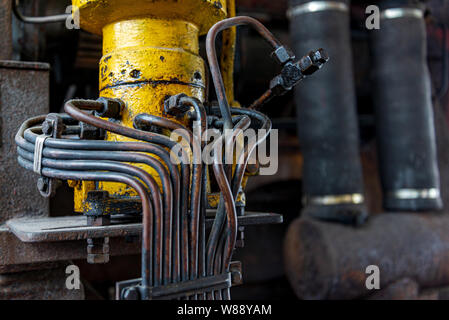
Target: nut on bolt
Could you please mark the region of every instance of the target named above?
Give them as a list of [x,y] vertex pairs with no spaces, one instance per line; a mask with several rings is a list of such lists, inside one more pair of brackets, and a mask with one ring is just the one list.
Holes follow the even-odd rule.
[[276,61],[282,65],[283,65],[288,62],[294,60],[295,56],[290,50],[283,46],[280,46],[272,53],[272,57],[275,58]]
[[329,58],[326,52],[322,49],[317,49],[319,50],[309,52],[309,54],[305,56],[298,61],[298,65],[302,73],[307,76],[312,74],[321,68],[323,64],[327,62]]
[[113,118],[119,118],[122,110],[124,106],[124,104],[121,100],[117,99],[100,97],[97,101],[103,104],[103,110],[100,112],[96,111],[96,115],[100,117]]
[[88,244],[87,249],[87,262],[91,264],[104,264],[109,262],[109,236],[104,238],[91,238],[87,239]]
[[329,59],[329,57],[327,53],[324,49],[320,48],[314,52],[310,52],[312,53],[312,59],[315,63],[319,64],[323,64],[326,63]]

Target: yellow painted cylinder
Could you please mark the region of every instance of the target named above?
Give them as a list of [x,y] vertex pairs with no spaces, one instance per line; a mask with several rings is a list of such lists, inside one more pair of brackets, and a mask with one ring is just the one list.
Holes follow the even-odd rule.
[[[163,112],[164,101],[168,96],[183,93],[204,101],[205,91],[205,68],[203,59],[199,56],[198,27],[189,22],[177,20],[166,20],[146,18],[122,21],[105,26],[103,30],[103,56],[100,63],[100,97],[118,98],[125,102],[125,107],[122,114],[121,124],[132,128],[134,116],[144,113],[175,119]],[[126,185],[115,183],[105,182],[100,184],[100,189],[109,191],[111,195],[135,195],[134,191]],[[109,133],[106,140],[113,141],[129,141],[129,138]],[[158,175],[153,169],[142,165],[145,170],[151,173],[159,183]],[[185,120],[184,125],[188,124]]]
[[[120,123],[125,126],[132,127],[134,117],[140,113],[144,113],[171,118],[163,111],[163,103],[166,97],[183,92],[204,102],[206,77],[204,61],[199,55],[199,35],[205,34],[212,25],[226,17],[226,0],[89,0],[72,0],[74,7],[79,10],[80,24],[83,29],[103,36],[103,56],[100,62],[100,96],[121,99],[125,104]],[[122,184],[105,182],[95,187],[107,191],[113,196],[136,196],[135,191]],[[80,199],[84,199],[89,188],[77,188],[75,194],[75,207],[81,208]],[[128,141],[132,139],[112,134],[108,134],[106,139],[110,141]],[[142,165],[156,180],[160,184],[157,173],[149,167]],[[186,125],[186,121],[175,119]]]

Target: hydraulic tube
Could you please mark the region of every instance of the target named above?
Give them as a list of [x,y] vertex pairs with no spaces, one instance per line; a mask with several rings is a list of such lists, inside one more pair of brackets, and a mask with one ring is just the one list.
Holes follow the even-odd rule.
[[364,189],[361,165],[359,154],[359,134],[357,121],[355,89],[353,78],[349,24],[349,0],[327,1],[291,0],[288,14],[291,21],[291,34],[295,53],[305,52],[310,48],[323,48],[328,52],[330,60],[324,69],[315,76],[305,80],[302,85],[297,87],[295,92],[297,109],[299,137],[304,160],[303,184],[305,209],[302,214],[325,220],[354,224],[361,224],[367,216],[364,203]]
[[373,76],[375,85],[374,98],[381,181],[383,189],[383,204],[386,210],[401,211],[437,210],[442,208],[436,146],[429,71],[426,62],[426,33],[423,9],[417,1],[404,0],[400,1],[380,1],[380,29],[370,31],[373,65]]

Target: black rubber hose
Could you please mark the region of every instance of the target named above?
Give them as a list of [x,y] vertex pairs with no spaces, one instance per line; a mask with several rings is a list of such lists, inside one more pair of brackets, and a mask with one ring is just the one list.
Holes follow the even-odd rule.
[[[380,29],[370,31],[370,40],[373,64],[374,98],[380,171],[383,190],[383,204],[386,210],[401,211],[437,210],[442,208],[442,201],[439,194],[440,187],[431,93],[430,77],[426,61],[426,28],[423,16],[416,16],[416,12],[422,12],[415,1],[381,1],[381,12]],[[391,8],[408,8],[402,17],[390,18],[385,12],[386,8],[392,12]],[[414,9],[415,14],[410,9]]]
[[359,134],[357,118],[355,88],[353,74],[349,19],[349,0],[341,0],[329,2],[334,6],[318,11],[311,12],[309,2],[304,0],[290,0],[291,35],[295,54],[307,52],[312,48],[324,48],[329,54],[330,59],[325,68],[313,76],[304,80],[295,90],[295,97],[298,119],[297,125],[301,148],[304,158],[303,185],[305,205],[303,214],[326,220],[352,224],[361,224],[366,218],[367,214],[363,199],[364,187],[359,150]]

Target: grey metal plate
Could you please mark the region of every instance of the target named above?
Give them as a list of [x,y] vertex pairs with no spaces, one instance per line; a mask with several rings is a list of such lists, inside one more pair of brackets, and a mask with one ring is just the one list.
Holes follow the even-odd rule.
[[[115,218],[111,219],[111,225],[107,226],[87,226],[87,221],[86,216],[78,216],[54,217],[44,217],[40,218],[34,217],[28,217],[12,219],[7,222],[8,229],[24,242],[49,242],[66,241],[81,240],[89,238],[114,237],[137,236],[142,234],[142,223],[124,223],[124,218],[119,216]],[[246,226],[260,224],[275,224],[282,223],[282,215],[271,213],[266,213],[246,212],[244,216],[238,216],[239,226]],[[206,226],[210,227],[213,221],[212,219],[206,219]]]

